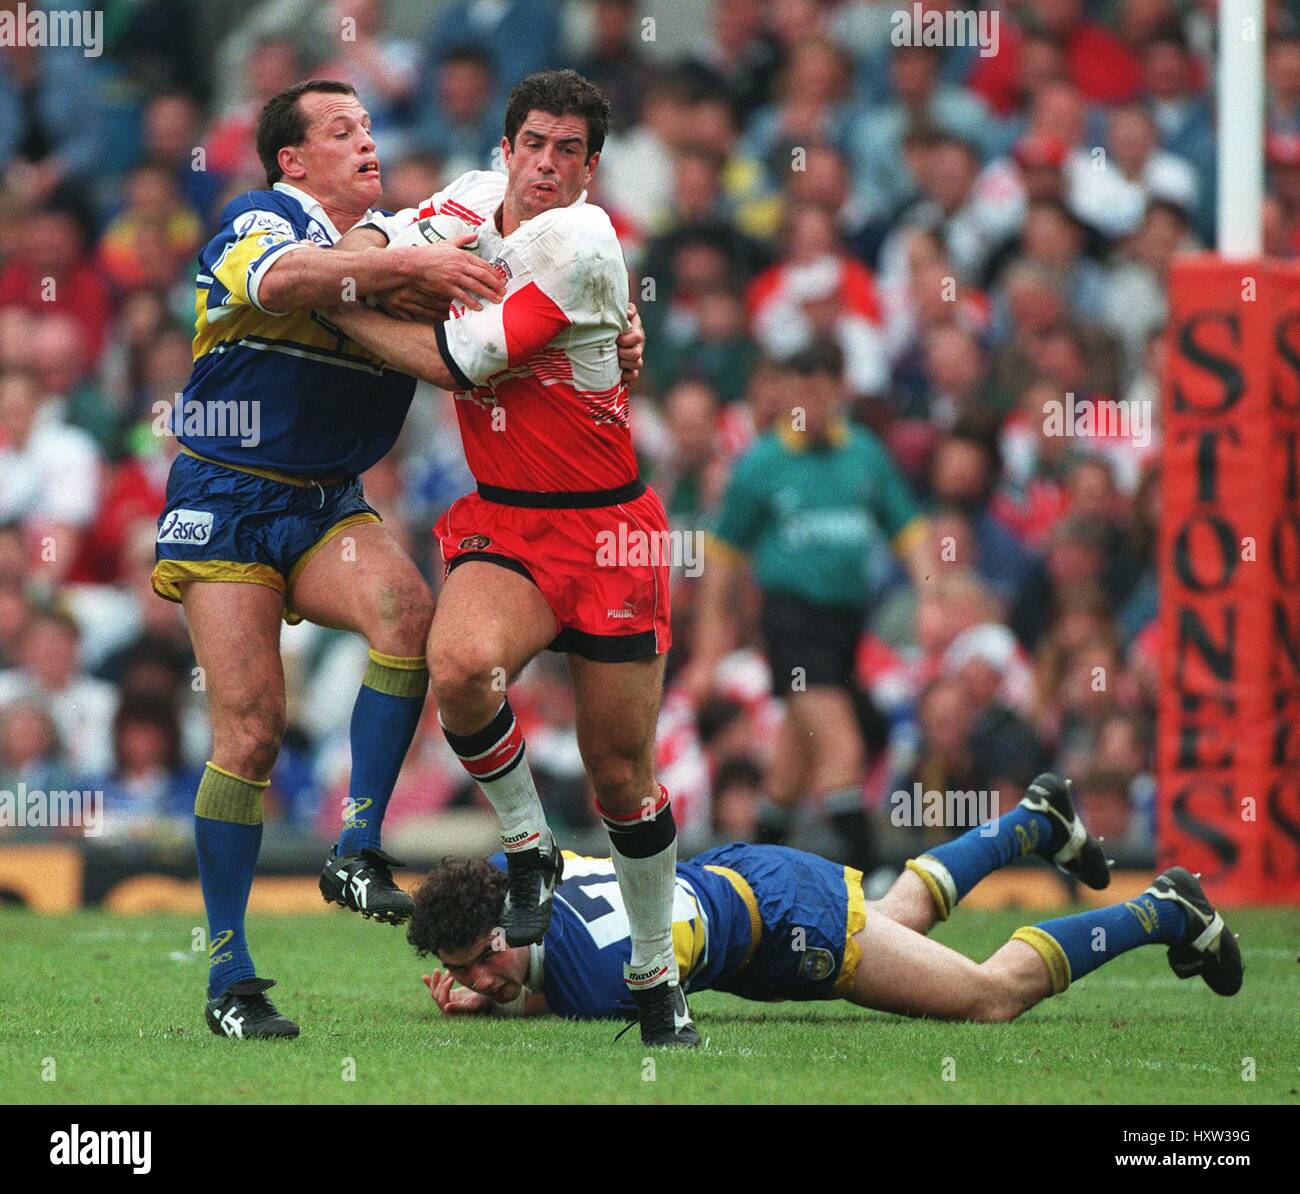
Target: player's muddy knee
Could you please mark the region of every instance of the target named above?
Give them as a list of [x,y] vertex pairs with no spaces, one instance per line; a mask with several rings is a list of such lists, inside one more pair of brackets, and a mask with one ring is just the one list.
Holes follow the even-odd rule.
[[369,637],[372,648],[386,654],[408,657],[414,657],[423,654],[433,620],[434,604],[432,595],[422,581],[386,587],[379,597],[376,610],[376,623]]
[[213,762],[247,779],[259,780],[268,778],[276,760],[285,728],[284,712],[263,708],[253,708],[228,718],[222,718],[214,728]]

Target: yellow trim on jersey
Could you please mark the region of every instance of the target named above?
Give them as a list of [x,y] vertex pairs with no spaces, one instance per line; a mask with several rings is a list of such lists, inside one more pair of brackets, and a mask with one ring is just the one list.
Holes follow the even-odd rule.
[[287,579],[288,589],[291,591],[305,566],[318,551],[340,532],[350,527],[367,523],[377,523],[382,522],[378,515],[371,512],[361,512],[346,517],[326,530],[322,536],[301,555],[297,559],[292,566]]
[[[249,286],[252,268],[260,259],[278,249],[274,256],[299,248],[301,242],[285,239],[282,233],[266,230],[256,230],[229,242],[210,274],[228,293],[229,301],[217,309],[224,315],[243,307],[261,311]],[[207,312],[206,294],[211,287],[201,287],[204,298],[201,310]]]
[[1034,949],[1040,956],[1047,967],[1052,984],[1054,994],[1059,994],[1066,990],[1072,981],[1069,959],[1060,943],[1048,933],[1037,926],[1027,926],[1019,929],[1012,935],[1011,940],[1021,941]]
[[928,521],[921,517],[916,517],[894,536],[891,545],[896,555],[904,557],[913,549],[918,540],[922,539],[929,529]]
[[747,559],[746,553],[741,549],[710,532],[706,532],[704,542],[705,555],[715,554],[727,560],[741,563]]
[[[796,452],[808,451],[811,442],[807,432],[796,430],[791,426],[783,425],[775,431],[778,438],[787,449]],[[848,422],[841,416],[837,416],[827,425],[827,440],[830,446],[837,448],[844,446],[849,441],[850,433]]]
[[695,908],[695,918],[688,922],[674,919],[672,926],[672,939],[674,952],[678,966],[680,980],[684,981],[691,975],[705,953],[707,941],[703,917],[699,908],[698,901],[694,900]]
[[335,486],[351,479],[345,475],[334,475],[313,479],[290,475],[275,470],[254,466],[239,465],[213,460],[197,452],[181,443],[180,452],[205,463],[299,488],[314,488],[320,486]]
[[748,911],[751,930],[751,940],[738,969],[747,964],[758,947],[762,936],[762,922],[757,900],[752,888],[744,877],[732,869],[707,863],[703,869],[719,874],[728,880],[737,892]]
[[855,936],[864,928],[866,920],[866,906],[862,872],[846,865],[844,871],[848,900],[845,940],[842,964],[829,998],[843,998],[851,985],[862,958],[862,949]]
[[181,602],[181,585],[192,582],[223,582],[260,584],[285,594],[285,581],[279,572],[268,564],[226,561],[189,561],[166,559],[157,562],[151,574],[152,586],[157,595],[169,601]]

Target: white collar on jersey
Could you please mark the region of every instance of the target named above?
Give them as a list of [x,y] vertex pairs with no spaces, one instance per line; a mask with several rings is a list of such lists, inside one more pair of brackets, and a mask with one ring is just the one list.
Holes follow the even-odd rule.
[[[580,194],[568,207],[572,208],[580,206],[584,204],[588,201],[588,192],[585,188]],[[503,209],[503,204],[498,206],[497,210],[493,213],[492,222],[496,226]],[[520,226],[529,221],[525,220],[521,222]],[[498,225],[496,231],[500,233],[500,228]]]
[[[297,201],[307,215],[321,225],[336,244],[342,235],[333,223],[318,200],[303,190],[285,182],[279,181],[273,184],[273,189],[289,196]],[[369,210],[361,220],[369,219],[373,212]]]
[[541,992],[544,984],[544,943],[530,944],[529,951],[529,966],[523,984],[526,989],[533,992]]

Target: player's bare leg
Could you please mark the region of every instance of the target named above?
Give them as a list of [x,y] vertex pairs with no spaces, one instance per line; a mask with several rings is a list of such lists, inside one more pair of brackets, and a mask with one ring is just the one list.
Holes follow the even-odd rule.
[[403,864],[380,849],[380,833],[386,809],[421,716],[428,685],[424,649],[433,613],[433,599],[422,577],[389,530],[372,522],[345,527],[313,551],[292,576],[287,600],[294,611],[317,624],[361,633],[370,646],[368,667],[353,710],[351,725],[352,766],[341,834],[326,863],[319,883],[324,899],[393,925],[405,922],[414,907],[410,898],[393,880],[392,869]]
[[1054,992],[1047,963],[1033,947],[1020,940],[1011,940],[984,963],[978,963],[892,920],[869,912],[865,926],[854,936],[862,955],[846,998],[860,1006],[917,1017],[988,1022],[1008,1022]]
[[843,844],[844,862],[864,870],[869,862],[870,829],[862,799],[862,786],[865,770],[865,748],[852,699],[847,690],[827,685],[815,685],[802,692],[789,693],[786,698],[787,708],[796,731],[805,741],[812,766],[807,789],[819,802],[831,826]]
[[428,644],[429,669],[446,738],[501,819],[501,840],[507,855],[509,881],[503,927],[509,946],[541,942],[550,920],[552,890],[562,875],[562,857],[547,823],[525,755],[525,744],[506,695],[507,685],[529,660],[551,642],[559,630],[554,615],[534,583],[517,573],[494,563],[474,560],[453,569],[440,594]]
[[895,880],[883,898],[868,904],[869,915],[872,910],[917,933],[928,934],[939,918],[935,903],[922,879],[912,871],[904,870]]
[[285,723],[284,679],[278,645],[283,602],[279,591],[252,583],[195,582],[184,585],[182,595],[192,641],[208,697],[213,734],[213,753],[200,782],[195,804],[195,837],[200,879],[209,925],[208,1027],[219,1035],[249,1037],[298,1035],[298,1026],[278,1013],[264,994],[272,980],[258,979],[246,942],[244,920],[262,834],[262,795],[277,755]]
[[574,678],[579,746],[610,838],[612,858],[630,924],[631,956],[624,976],[638,1008],[642,1038],[648,1045],[695,1045],[699,1043],[679,983],[671,931],[677,843],[669,794],[654,778],[654,747],[666,656],[609,664],[569,655],[570,670]]

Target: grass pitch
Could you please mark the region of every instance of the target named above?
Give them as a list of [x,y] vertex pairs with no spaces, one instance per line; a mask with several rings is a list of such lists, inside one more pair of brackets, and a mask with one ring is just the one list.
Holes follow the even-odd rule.
[[[633,1029],[615,1044],[616,1024],[441,1017],[419,980],[423,967],[398,930],[346,915],[253,917],[249,933],[261,971],[279,981],[272,998],[304,1028],[296,1042],[236,1042],[214,1037],[202,1023],[205,955],[191,952],[192,920],[176,916],[125,917],[96,912],[53,918],[12,911],[0,912],[0,1101],[7,1103],[474,1103],[507,1102],[640,1103],[1300,1103],[1299,911],[1251,909],[1228,915],[1242,942],[1246,968],[1244,991],[1230,1000],[1214,996],[1199,979],[1180,983],[1168,968],[1163,947],[1140,948],[1006,1026],[916,1022],[839,1003],[761,1005],[710,992],[692,997],[692,1009],[708,1046],[695,1054],[645,1054]],[[986,957],[1033,915],[966,911],[938,929],[935,937],[975,957]]]

